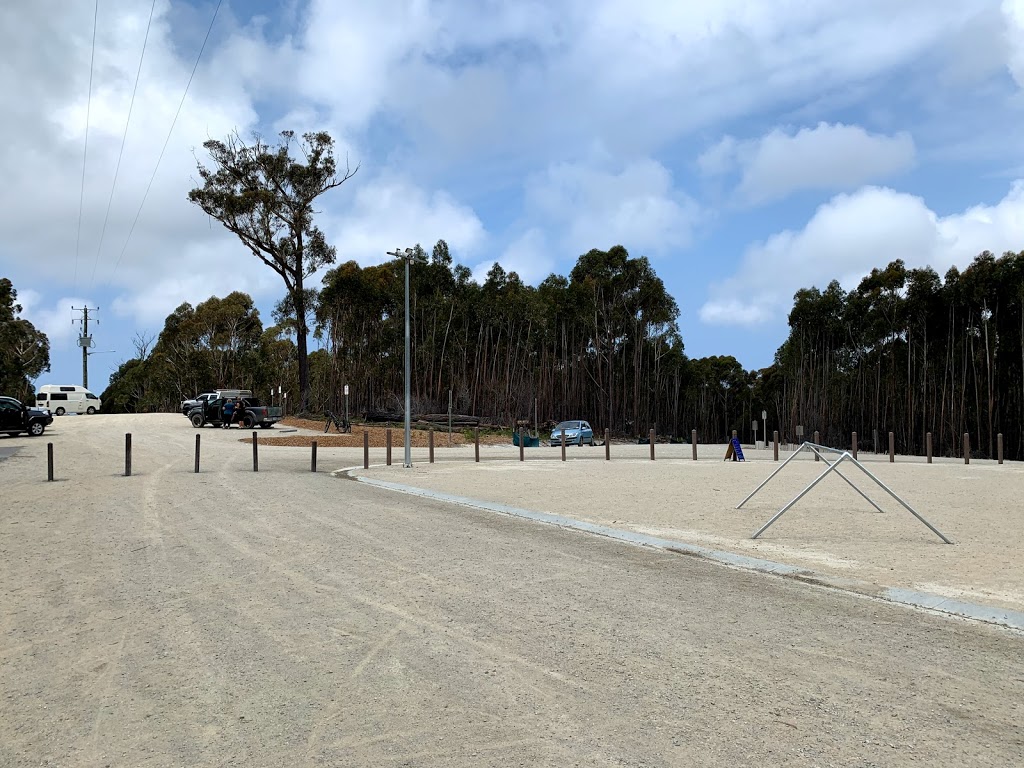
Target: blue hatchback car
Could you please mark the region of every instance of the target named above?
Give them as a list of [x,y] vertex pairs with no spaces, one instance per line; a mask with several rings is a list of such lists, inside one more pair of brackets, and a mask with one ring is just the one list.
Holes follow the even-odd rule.
[[561,444],[562,432],[564,430],[566,444],[587,445],[594,445],[594,438],[592,429],[588,422],[577,420],[571,421],[564,421],[555,426],[551,434],[551,444],[556,446]]

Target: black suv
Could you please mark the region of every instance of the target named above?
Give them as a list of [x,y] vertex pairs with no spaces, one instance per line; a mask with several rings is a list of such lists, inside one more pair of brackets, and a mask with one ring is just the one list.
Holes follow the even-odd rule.
[[52,423],[53,417],[48,410],[25,406],[19,401],[13,398],[0,396],[0,434],[6,433],[15,435],[26,431],[30,436],[38,436],[42,435],[46,427]]

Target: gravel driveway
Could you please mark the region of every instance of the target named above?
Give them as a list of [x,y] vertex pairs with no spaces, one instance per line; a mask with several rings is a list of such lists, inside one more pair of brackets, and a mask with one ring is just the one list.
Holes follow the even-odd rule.
[[[192,474],[193,429],[178,415],[60,419],[43,439],[18,438],[21,450],[0,466],[0,766],[123,766],[221,765],[286,766],[822,766],[1019,765],[1024,763],[1024,639],[1021,635],[500,516],[401,496],[309,470],[308,451],[263,449],[259,474],[251,472],[251,447],[221,429],[203,433],[203,473]],[[123,434],[133,432],[134,476],[123,477]],[[58,482],[45,483],[45,444],[55,442]],[[321,470],[353,463],[341,450],[320,452]]]

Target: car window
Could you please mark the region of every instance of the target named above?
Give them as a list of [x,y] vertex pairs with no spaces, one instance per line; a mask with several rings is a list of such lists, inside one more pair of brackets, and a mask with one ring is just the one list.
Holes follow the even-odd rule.
[[86,393],[86,398],[92,400],[98,400],[97,396],[91,393]]
[[56,401],[58,400],[63,401],[67,401],[68,397],[67,393],[50,393],[50,401]]
[[61,386],[59,391],[66,392],[73,392],[75,391],[75,387],[71,386]]

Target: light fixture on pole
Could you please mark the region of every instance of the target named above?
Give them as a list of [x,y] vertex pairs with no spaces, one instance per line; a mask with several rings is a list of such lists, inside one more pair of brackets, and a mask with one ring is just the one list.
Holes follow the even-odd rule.
[[410,330],[410,302],[409,298],[410,290],[410,266],[415,254],[414,248],[406,248],[400,253],[397,247],[394,252],[386,252],[389,256],[402,259],[405,263],[405,357],[404,410],[404,458],[403,467],[412,468],[411,455],[410,389],[411,375]]

